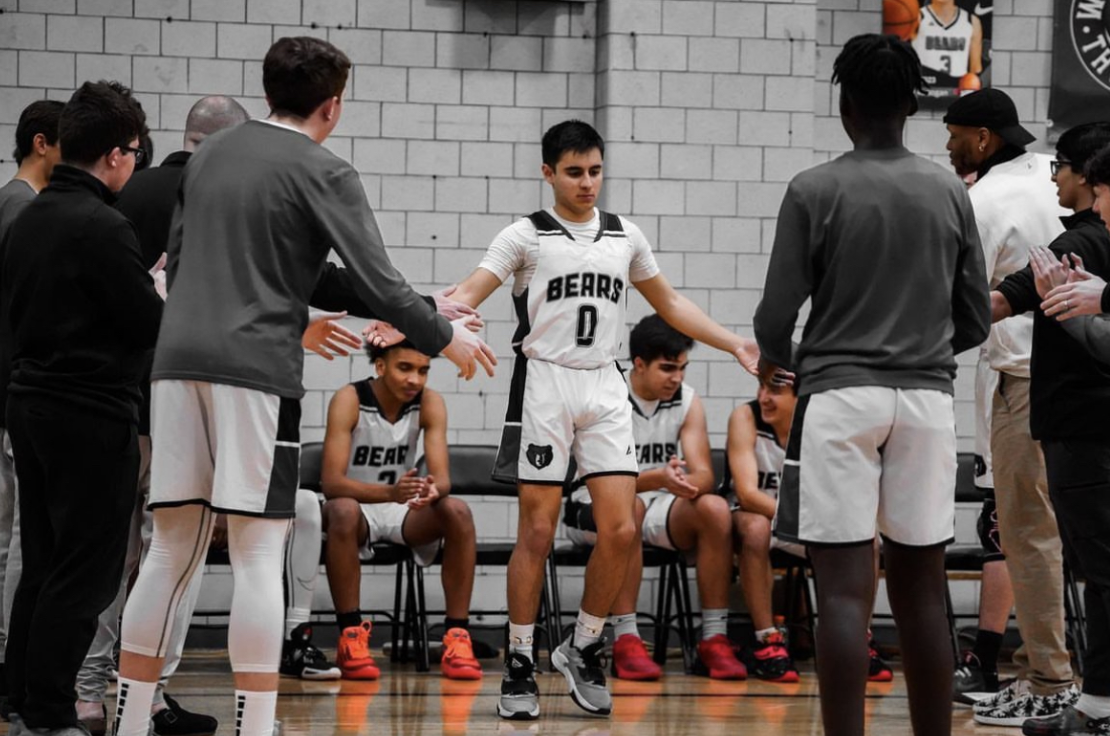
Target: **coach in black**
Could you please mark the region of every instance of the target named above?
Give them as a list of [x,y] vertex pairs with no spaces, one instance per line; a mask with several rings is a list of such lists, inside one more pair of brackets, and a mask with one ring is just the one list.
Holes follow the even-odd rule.
[[138,243],[131,224],[110,205],[130,177],[140,155],[139,139],[147,131],[143,109],[120,84],[100,82],[83,84],[67,103],[58,125],[63,162],[55,167],[50,184],[26,209],[0,245],[0,308],[13,333],[13,370],[8,403],[8,425],[18,463],[24,568],[13,606],[7,656],[11,705],[32,732],[64,736],[76,733],[74,677],[89,647],[99,614],[115,596],[123,563],[138,464],[136,421],[144,353],[154,345],[164,304],[141,260]]
[[[1069,333],[1078,327],[1057,321],[1061,317],[1055,308],[1044,309],[1041,301],[1051,287],[1067,280],[1067,268],[1058,267],[1038,278],[1032,266],[1010,275],[991,294],[993,320],[1028,311],[1034,312],[1030,395],[1031,399],[1030,428],[1044,449],[1049,491],[1053,503],[1067,559],[1078,576],[1086,581],[1087,645],[1082,695],[1078,701],[1052,717],[1027,719],[1022,732],[1031,736],[1077,736],[1110,732],[1110,424],[1110,366],[1090,354],[1085,333]],[[1103,201],[1099,197],[1110,182],[1110,123],[1096,123],[1074,127],[1059,138],[1053,172],[1061,204],[1076,212],[1063,220],[1067,230],[1051,243],[1048,264],[1053,265],[1056,258],[1079,256],[1087,272],[1104,279],[1110,277],[1110,236],[1101,218]],[[1046,263],[1044,253],[1034,253],[1033,260]],[[1065,315],[1072,305],[1065,300],[1062,311]]]

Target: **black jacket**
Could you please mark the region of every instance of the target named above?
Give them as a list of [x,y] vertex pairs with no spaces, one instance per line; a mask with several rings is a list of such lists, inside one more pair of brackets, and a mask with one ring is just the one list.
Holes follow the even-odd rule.
[[[1039,306],[1042,300],[1037,293],[1031,266],[1008,276],[997,288],[1009,303],[1014,314],[1034,311],[1034,328],[1031,361],[1031,402],[1030,425],[1033,437],[1039,440],[1054,440],[1083,437],[1110,437],[1110,367],[1098,361],[1053,318],[1045,317]],[[1082,257],[1087,270],[1105,279],[1110,278],[1110,235],[1099,216],[1090,209],[1061,219],[1067,229],[1049,246],[1057,258],[1066,253],[1074,253]]]
[[26,208],[0,245],[0,318],[6,319],[13,335],[10,396],[42,395],[67,401],[87,409],[136,422],[145,353],[154,346],[164,304],[142,262],[135,231],[126,218],[111,206],[115,198],[102,182],[80,169],[60,164],[54,170],[49,186]]

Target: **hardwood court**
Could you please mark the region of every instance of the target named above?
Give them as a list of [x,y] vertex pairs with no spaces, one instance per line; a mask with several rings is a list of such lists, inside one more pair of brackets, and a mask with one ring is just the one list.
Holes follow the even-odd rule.
[[[722,682],[682,674],[670,667],[663,682],[639,683],[610,680],[614,696],[614,714],[609,720],[588,717],[569,701],[561,675],[540,674],[542,718],[535,722],[504,722],[494,714],[500,679],[500,662],[483,661],[487,674],[483,680],[472,682],[446,681],[436,670],[421,675],[409,667],[385,664],[380,682],[307,682],[283,679],[278,704],[283,736],[356,736],[366,734],[398,736],[459,736],[466,734],[581,736],[706,736],[743,734],[747,736],[805,736],[822,734],[813,663],[802,663],[802,681],[794,685],[774,685],[758,681]],[[188,654],[169,691],[188,708],[215,715],[221,722],[220,735],[234,733],[231,678],[225,652]],[[905,682],[896,667],[895,682],[868,685],[868,733],[874,736],[909,736]],[[953,734],[984,736],[1014,736],[1015,730],[974,725],[969,708],[955,709]]]

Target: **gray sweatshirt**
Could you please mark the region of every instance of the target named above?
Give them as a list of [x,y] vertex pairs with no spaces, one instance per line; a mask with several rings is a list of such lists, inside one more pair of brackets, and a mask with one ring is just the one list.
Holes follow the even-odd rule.
[[[983,257],[970,200],[962,182],[944,168],[901,148],[852,152],[796,175],[790,184],[782,203],[763,296],[754,319],[755,334],[765,359],[796,371],[800,395],[860,385],[932,389],[951,393],[956,367],[955,354],[984,342],[990,327],[989,295]],[[812,303],[795,362],[791,360],[791,343],[800,307],[809,299]]]
[[207,139],[187,163],[170,232],[167,269],[169,293],[154,360],[152,379],[192,380],[245,387],[289,398],[301,398],[304,355],[300,340],[308,321],[308,303],[323,270],[329,250],[334,248],[350,272],[356,293],[373,312],[400,328],[421,351],[436,356],[451,340],[452,328],[406,281],[390,262],[356,170],[297,130],[253,120]]

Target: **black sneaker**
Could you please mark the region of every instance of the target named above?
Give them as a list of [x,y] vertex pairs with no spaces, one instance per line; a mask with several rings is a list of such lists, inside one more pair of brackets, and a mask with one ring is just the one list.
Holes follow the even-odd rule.
[[152,716],[153,732],[156,736],[214,736],[218,727],[218,720],[207,715],[193,713],[186,710],[168,695],[163,695],[167,707]]
[[880,655],[873,640],[869,642],[869,661],[868,682],[889,682],[893,680],[893,673],[891,668]]
[[312,644],[312,630],[310,624],[302,623],[295,628],[288,639],[283,644],[283,651],[279,671],[281,675],[307,680],[337,680],[341,678],[341,670],[335,665],[329,662],[323,652]]
[[997,671],[991,672],[983,669],[977,657],[972,652],[967,652],[960,666],[955,670],[953,680],[953,701],[958,704],[971,705],[999,691],[1001,687]]
[[498,714],[501,718],[515,720],[535,720],[539,715],[538,689],[534,676],[534,663],[523,655],[510,651],[507,656],[498,705]]
[[1073,706],[1069,706],[1061,712],[1048,718],[1032,718],[1025,721],[1022,725],[1022,735],[1027,736],[1103,736],[1110,735],[1110,718],[1091,718],[1080,712]]

